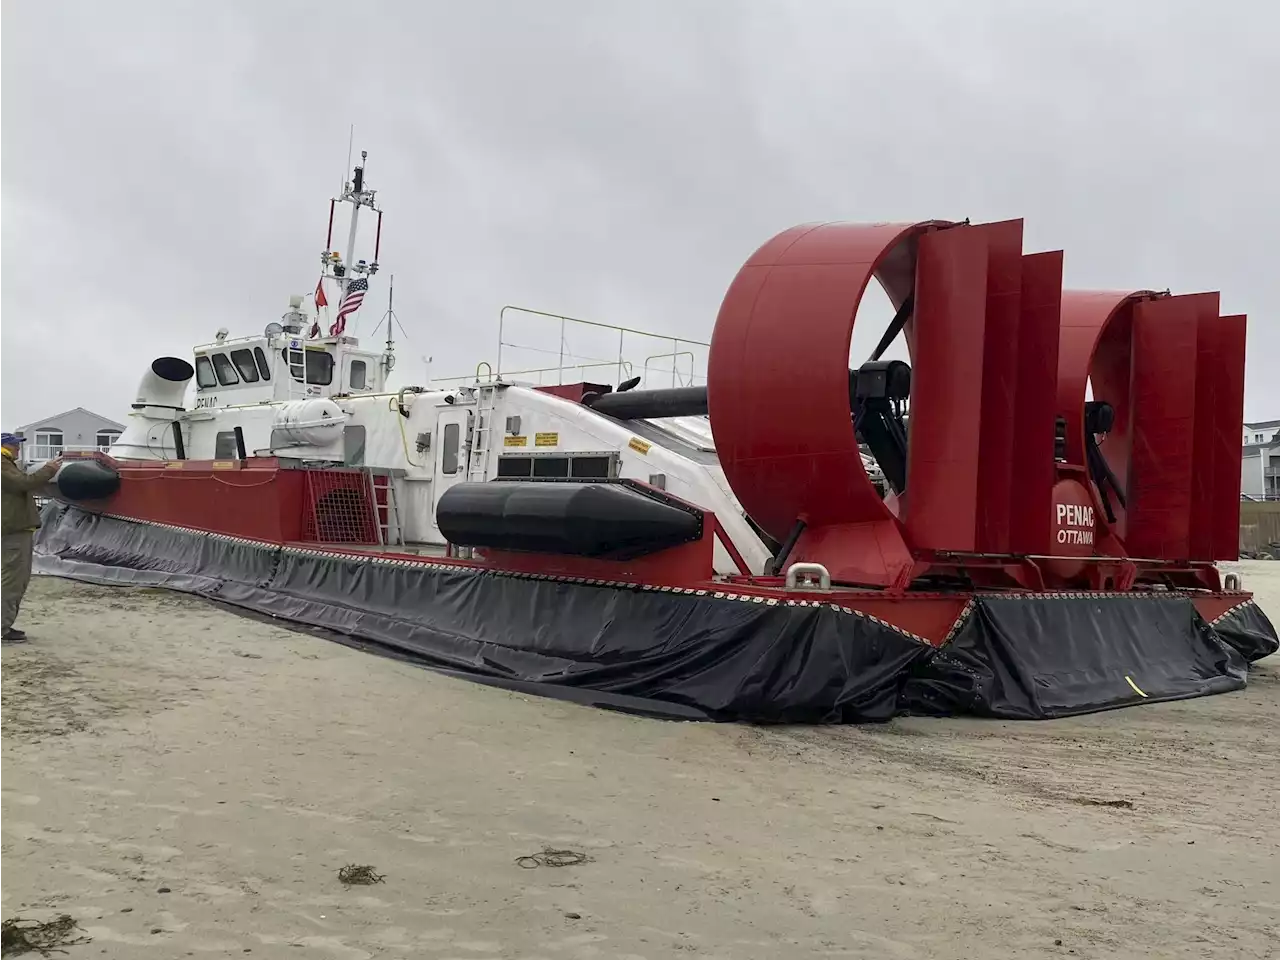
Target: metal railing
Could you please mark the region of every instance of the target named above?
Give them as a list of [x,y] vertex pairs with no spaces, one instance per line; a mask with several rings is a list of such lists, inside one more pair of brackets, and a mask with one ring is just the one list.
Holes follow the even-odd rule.
[[38,464],[73,453],[108,452],[112,444],[78,445],[70,445],[24,444],[20,458],[22,463],[27,465]]
[[[598,361],[590,363],[574,364],[570,366],[538,368],[505,371],[500,375],[507,380],[517,380],[544,385],[557,385],[564,382],[563,377],[576,371],[575,380],[589,382],[599,375],[587,372],[604,368],[613,374],[618,368],[618,361]],[[475,374],[442,378],[434,377],[430,378],[430,387],[446,389],[450,386],[464,386],[469,384],[494,382],[500,376],[486,362],[478,366]],[[622,366],[625,373],[623,380],[632,376],[632,364],[624,361]],[[482,373],[481,367],[490,368]]]
[[[700,372],[697,354],[710,347],[708,342],[571,317],[514,305],[505,305],[499,312],[498,349],[494,377],[509,378],[537,375],[541,385],[554,371],[556,384],[563,384],[567,373],[610,369],[618,383],[635,376],[637,365],[627,358],[629,340],[655,341],[670,346],[669,350],[647,355],[638,366],[643,386],[647,386],[650,374],[660,375],[664,381],[669,377],[671,387],[705,382],[705,359]],[[558,328],[558,347],[554,350],[517,343],[507,339],[511,314],[552,321]],[[567,336],[571,328],[589,334],[617,336],[617,353],[612,359],[578,354],[568,347]],[[515,349],[557,356],[557,365],[524,370],[503,369],[504,354],[507,360]],[[670,359],[670,365],[654,363]]]

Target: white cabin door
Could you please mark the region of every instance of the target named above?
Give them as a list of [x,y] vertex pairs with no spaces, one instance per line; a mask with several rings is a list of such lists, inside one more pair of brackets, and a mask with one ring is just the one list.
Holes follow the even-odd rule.
[[468,410],[451,408],[439,414],[432,446],[434,450],[433,517],[443,494],[455,484],[466,480],[468,457],[468,423],[470,414]]

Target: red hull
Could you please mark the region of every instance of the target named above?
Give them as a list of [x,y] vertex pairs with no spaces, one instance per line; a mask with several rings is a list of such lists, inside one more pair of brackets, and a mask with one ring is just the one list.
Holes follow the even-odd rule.
[[[881,590],[836,586],[830,590],[787,590],[780,577],[715,578],[712,573],[713,542],[721,533],[710,514],[700,541],[623,562],[516,552],[485,551],[474,561],[377,550],[371,531],[372,493],[360,471],[317,471],[283,468],[276,459],[252,459],[242,462],[183,461],[147,463],[111,462],[121,475],[120,491],[108,502],[83,506],[117,517],[229,536],[270,545],[314,545],[358,559],[394,558],[405,563],[499,571],[567,581],[649,585],[660,589],[732,596],[765,604],[784,602],[831,605],[865,615],[936,647],[946,642],[960,626],[973,600],[985,594],[979,590]],[[366,535],[339,538],[320,535],[335,524],[316,521],[318,476],[327,477],[324,489],[360,489],[366,506],[336,525],[342,530]],[[1196,592],[1190,594],[1200,614],[1210,623],[1252,598],[1248,592]],[[1009,591],[992,591],[992,595],[1009,596]]]

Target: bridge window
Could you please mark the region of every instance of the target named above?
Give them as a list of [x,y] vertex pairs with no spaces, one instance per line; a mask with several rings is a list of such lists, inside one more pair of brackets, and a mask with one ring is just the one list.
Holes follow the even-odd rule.
[[231,386],[239,383],[239,378],[231,362],[224,353],[219,352],[210,355],[219,384],[223,386]]
[[246,383],[253,383],[259,381],[259,375],[255,359],[252,352],[248,349],[236,349],[231,352],[231,360],[239,374],[240,378]]
[[270,367],[262,347],[254,347],[254,356],[258,370],[263,381],[271,381],[271,372]]
[[199,388],[209,388],[217,386],[217,381],[212,364],[207,356],[201,355],[196,357],[196,361],[197,383]]
[[362,390],[366,388],[367,380],[367,367],[365,361],[355,360],[351,362],[350,381],[350,388],[356,390]]
[[[282,350],[282,355],[289,367],[290,373],[295,381],[324,386],[332,384],[334,362],[331,354],[321,349],[294,349],[286,348]],[[305,354],[305,381],[304,378],[304,352]]]

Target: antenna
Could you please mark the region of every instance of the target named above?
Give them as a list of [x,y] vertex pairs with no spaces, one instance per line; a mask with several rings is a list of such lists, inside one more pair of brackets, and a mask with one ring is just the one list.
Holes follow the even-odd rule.
[[351,169],[351,163],[353,151],[354,137],[354,124],[350,124],[349,137],[348,158],[344,170],[340,186],[340,194],[346,192],[347,178],[348,173]]
[[394,326],[399,326],[403,336],[407,339],[407,333],[395,313],[393,308],[394,286],[394,274],[389,277],[388,298],[388,307],[379,324],[385,321],[387,326],[386,343],[383,359],[384,370],[389,374],[395,365],[394,350]]
[[[376,191],[368,188],[365,181],[365,168],[368,152],[361,151],[359,165],[350,168],[354,145],[354,123],[349,129],[348,163],[351,179],[344,177],[339,195],[331,199],[325,247],[321,254],[321,278],[317,286],[317,317],[322,300],[327,311],[328,303],[323,288],[325,279],[333,279],[337,285],[339,296],[339,317],[330,331],[330,336],[343,335],[345,328],[347,315],[359,308],[359,301],[344,313],[342,305],[353,291],[351,286],[358,282],[357,292],[369,290],[368,281],[378,272],[383,211],[376,205]],[[356,246],[361,207],[368,207],[378,218],[373,262],[356,259]],[[337,203],[351,204],[345,262],[333,246],[333,230]]]

